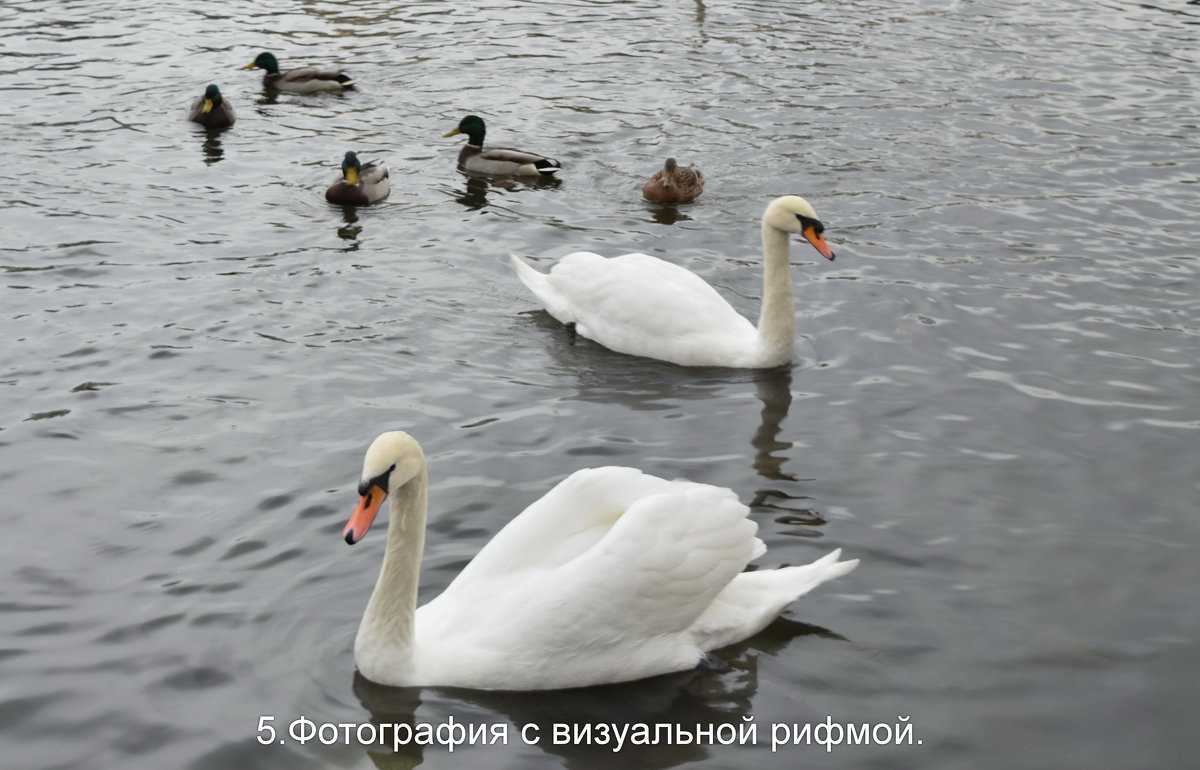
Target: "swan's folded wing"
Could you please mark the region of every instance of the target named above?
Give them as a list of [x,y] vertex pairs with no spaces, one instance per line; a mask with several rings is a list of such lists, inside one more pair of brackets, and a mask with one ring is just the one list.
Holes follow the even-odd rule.
[[663,347],[697,345],[702,348],[718,347],[731,334],[735,345],[742,345],[757,334],[753,324],[739,313],[710,285],[691,271],[649,255],[633,253],[607,259],[585,252],[565,256],[550,272],[549,281],[559,295],[565,298],[580,334],[618,351],[650,356]]
[[618,639],[631,634],[643,638],[684,633],[736,576],[741,573],[751,559],[763,552],[764,546],[756,536],[757,525],[746,517],[749,510],[730,489],[676,481],[676,489],[638,501],[612,528],[604,540],[556,573],[565,590],[590,598],[573,606],[574,623],[589,627],[599,640],[607,633]]
[[[417,611],[418,648],[439,651],[423,664],[437,678],[469,676],[499,688],[531,689],[572,686],[633,679],[693,667],[701,655],[691,628],[717,596],[763,548],[747,510],[730,490],[682,481],[669,482],[626,469],[604,468],[575,474],[504,529],[441,595]],[[588,493],[595,506],[555,511],[555,492]],[[656,489],[620,510],[626,492],[617,479]],[[591,521],[590,528],[563,528],[563,519]]]
[[562,481],[503,527],[459,574],[447,590],[447,594],[464,587],[485,586],[520,573],[541,573],[572,561],[600,542],[631,505],[640,499],[669,490],[675,483],[630,468],[602,467],[577,471]]

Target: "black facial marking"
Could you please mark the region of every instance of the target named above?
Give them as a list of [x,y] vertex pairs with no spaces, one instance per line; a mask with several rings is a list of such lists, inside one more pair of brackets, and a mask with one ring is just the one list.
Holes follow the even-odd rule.
[[395,463],[385,471],[372,479],[359,482],[358,489],[360,496],[365,496],[369,497],[372,486],[378,486],[386,494],[389,489],[389,481],[390,473],[395,470]]
[[806,229],[811,226],[818,235],[822,234],[824,230],[824,226],[819,220],[799,214],[796,214],[797,219],[800,221],[802,229]]

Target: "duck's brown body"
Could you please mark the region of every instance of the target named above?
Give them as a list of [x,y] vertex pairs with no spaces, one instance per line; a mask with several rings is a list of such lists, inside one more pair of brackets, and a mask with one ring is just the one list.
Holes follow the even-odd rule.
[[684,203],[692,201],[702,193],[704,184],[704,174],[694,165],[682,168],[678,166],[674,158],[668,158],[663,167],[644,183],[642,190],[643,197],[649,201],[665,203]]

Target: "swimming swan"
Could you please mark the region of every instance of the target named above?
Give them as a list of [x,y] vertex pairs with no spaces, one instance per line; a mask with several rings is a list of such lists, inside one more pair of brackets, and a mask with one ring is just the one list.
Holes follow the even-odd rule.
[[578,470],[504,526],[438,597],[417,609],[417,589],[426,523],[427,469],[421,446],[405,432],[380,434],[368,449],[358,490],[362,498],[343,532],[347,544],[360,541],[388,496],[390,517],[383,565],[355,639],[354,654],[359,672],[370,681],[393,686],[444,686],[506,690],[544,690],[618,682],[696,668],[707,652],[743,640],[764,628],[793,600],[823,582],[852,571],[858,560],[838,561],[838,550],[809,565],[742,572],[748,562],[766,551],[747,512],[731,490],[685,481],[668,481],[628,468],[612,467]]
[[767,205],[762,220],[764,275],[763,299],[757,328],[719,295],[713,287],[691,271],[640,252],[609,258],[585,251],[567,254],[546,275],[536,270],[515,255],[510,256],[518,276],[554,318],[573,327],[577,333],[615,351],[662,360],[686,366],[713,366],[743,368],[772,368],[792,362],[795,332],[794,301],[788,261],[789,233],[801,234],[829,261],[836,256],[822,235],[824,228],[809,202],[798,196],[782,196]]

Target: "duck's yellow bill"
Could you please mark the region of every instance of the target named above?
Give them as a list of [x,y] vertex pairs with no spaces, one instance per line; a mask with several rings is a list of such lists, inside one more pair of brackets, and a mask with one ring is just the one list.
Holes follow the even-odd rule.
[[457,128],[443,134],[443,137],[450,137],[461,134],[461,129]]

